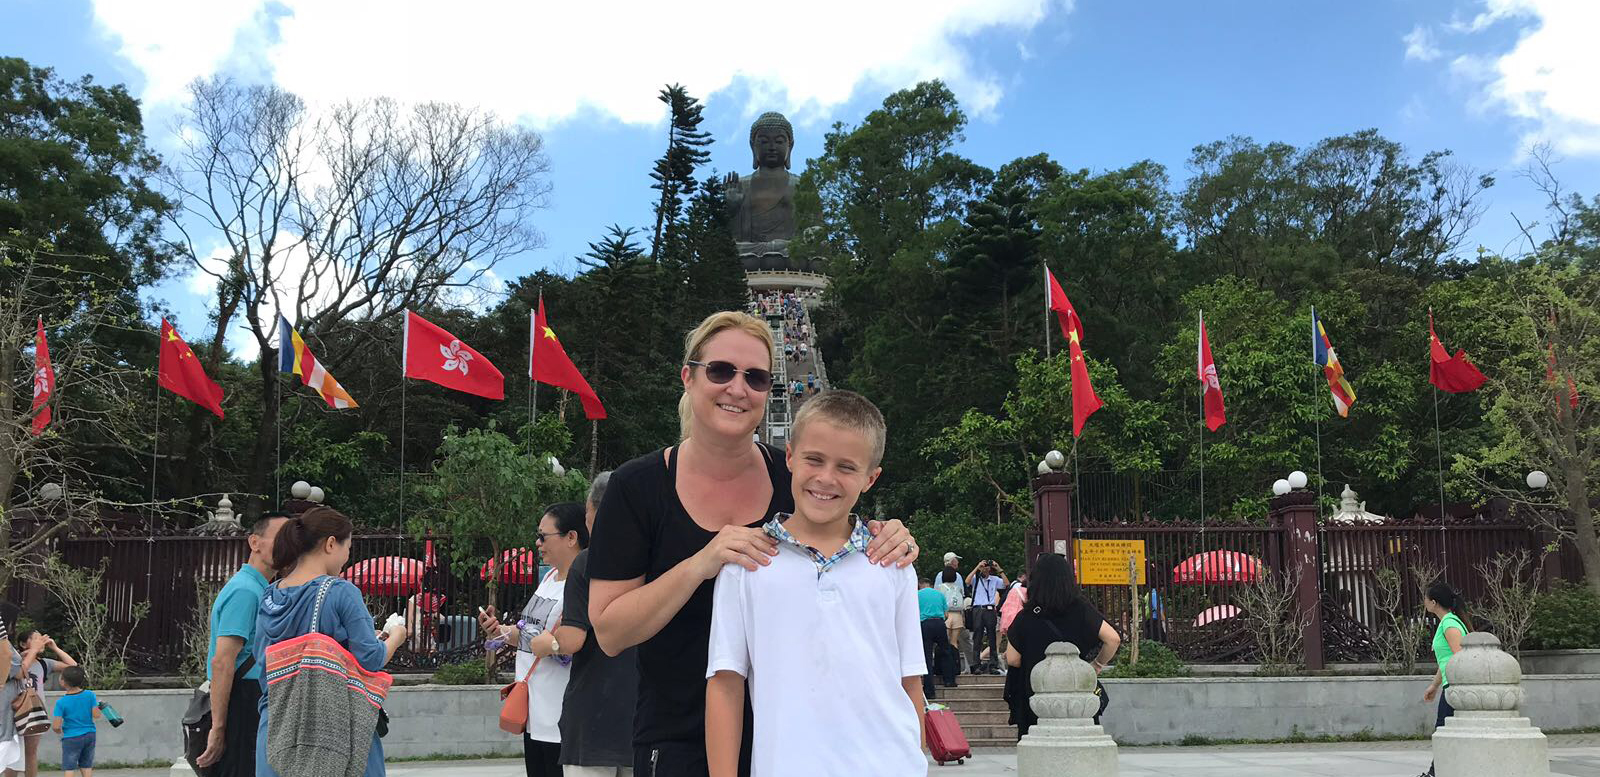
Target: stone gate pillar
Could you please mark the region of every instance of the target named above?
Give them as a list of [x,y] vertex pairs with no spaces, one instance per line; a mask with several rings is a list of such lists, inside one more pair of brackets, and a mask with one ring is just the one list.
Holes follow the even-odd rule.
[[1304,489],[1298,489],[1271,500],[1271,525],[1282,528],[1283,549],[1281,569],[1277,570],[1286,576],[1286,581],[1297,584],[1296,614],[1306,624],[1302,632],[1306,668],[1310,670],[1325,669],[1321,605],[1320,538],[1317,516],[1318,509],[1315,493]]
[[1073,555],[1072,543],[1073,539],[1074,517],[1072,510],[1073,483],[1070,473],[1041,466],[1041,471],[1032,481],[1035,525],[1028,533],[1025,563],[1031,568],[1033,560],[1043,552],[1058,552],[1070,559]]

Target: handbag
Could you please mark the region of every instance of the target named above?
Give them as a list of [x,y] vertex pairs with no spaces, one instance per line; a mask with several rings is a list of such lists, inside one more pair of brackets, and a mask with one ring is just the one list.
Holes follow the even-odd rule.
[[20,736],[32,736],[42,734],[50,729],[50,720],[45,711],[42,700],[36,691],[30,688],[24,688],[12,702],[12,709],[14,716],[15,729]]
[[[198,777],[210,777],[215,767],[202,767],[197,764],[198,757],[205,752],[213,722],[212,718],[210,686],[208,682],[195,690],[185,714],[181,720],[182,741],[185,760]],[[254,667],[255,659],[251,653],[237,669],[234,676],[236,683]],[[120,716],[113,722],[108,712],[107,719],[115,727],[121,724]]]
[[529,705],[527,682],[543,657],[535,657],[533,663],[521,679],[503,687],[500,691],[502,706],[499,717],[499,728],[507,733],[520,734],[524,732],[528,723]]

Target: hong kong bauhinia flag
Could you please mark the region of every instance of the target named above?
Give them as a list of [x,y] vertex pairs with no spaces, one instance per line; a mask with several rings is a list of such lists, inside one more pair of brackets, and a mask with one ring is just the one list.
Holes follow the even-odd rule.
[[1074,431],[1074,437],[1080,436],[1088,418],[1104,405],[1092,387],[1081,344],[1083,328],[1074,308],[1059,283],[1046,267],[1049,308],[1056,312],[1064,336],[1068,341],[1071,360],[1071,377]]
[[406,311],[403,340],[404,377],[426,380],[448,388],[492,399],[504,399],[504,376],[488,359],[453,335],[410,311]]
[[208,409],[220,418],[225,418],[221,405],[224,394],[223,388],[208,377],[199,359],[188,345],[178,334],[173,326],[163,318],[161,325],[158,374],[159,385]]
[[586,418],[593,420],[606,419],[606,411],[597,394],[580,372],[565,350],[553,329],[549,325],[541,295],[531,326],[529,375],[531,380],[567,389],[578,395],[583,406]]
[[1220,385],[1217,369],[1212,353],[1202,313],[1199,318],[1199,329],[1197,355],[1198,377],[1203,387],[1203,407],[1207,428],[1214,432],[1226,423],[1224,398]]
[[33,378],[33,397],[32,408],[34,412],[32,423],[32,433],[39,436],[52,420],[52,410],[49,403],[55,387],[55,375],[50,358],[46,336],[41,317],[38,321],[36,335],[35,368]]

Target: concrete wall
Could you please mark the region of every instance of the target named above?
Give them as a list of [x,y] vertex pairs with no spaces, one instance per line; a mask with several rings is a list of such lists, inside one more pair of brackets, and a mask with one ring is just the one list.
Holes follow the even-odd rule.
[[[391,720],[389,735],[384,740],[386,756],[398,758],[440,754],[521,756],[521,738],[498,730],[499,686],[450,686],[426,685],[394,689],[385,704]],[[97,759],[104,763],[143,763],[149,761],[172,761],[181,755],[180,722],[192,695],[192,690],[134,690],[130,691],[96,691],[97,697],[113,705],[127,722],[115,729],[101,722],[97,732]],[[59,740],[50,736],[43,745],[42,759],[51,763],[60,761]],[[47,694],[47,709],[55,703],[56,694]]]
[[[1380,738],[1431,733],[1436,707],[1421,700],[1430,679],[1421,677],[1299,677],[1279,678],[1237,677],[1233,678],[1136,679],[1103,681],[1112,701],[1102,721],[1108,732],[1121,744],[1175,743],[1190,735],[1219,739],[1282,739],[1294,734],[1348,736],[1367,730]],[[1527,700],[1522,712],[1542,729],[1567,729],[1594,726],[1600,719],[1600,675],[1543,675],[1524,678]]]
[[[1520,657],[1524,675],[1600,674],[1600,649],[1576,650],[1524,651]],[[1258,669],[1257,664],[1193,664],[1189,667],[1194,677],[1230,677],[1255,675]],[[1348,676],[1383,675],[1383,666],[1375,662],[1361,663],[1330,663],[1325,673],[1329,675]],[[1417,662],[1417,674],[1432,674],[1437,665],[1431,660]]]
[[[1361,677],[1273,678],[1250,677],[1104,681],[1112,700],[1103,724],[1121,744],[1175,743],[1190,734],[1217,739],[1274,739],[1290,737],[1296,728],[1305,735],[1353,735],[1370,728],[1377,737],[1429,733],[1435,714],[1433,705],[1420,701],[1428,678]],[[449,686],[423,685],[393,689],[386,705],[392,724],[384,746],[389,757],[439,755],[520,755],[520,738],[498,730],[498,686]],[[116,730],[102,723],[98,731],[97,758],[103,762],[138,763],[176,759],[180,754],[180,721],[193,692],[186,690],[99,691],[128,721]],[[1543,729],[1566,729],[1593,726],[1600,720],[1600,675],[1546,675],[1526,678],[1527,702],[1523,712]],[[44,761],[59,761],[59,742],[51,737],[44,745]],[[48,694],[47,706],[54,703],[55,694]]]

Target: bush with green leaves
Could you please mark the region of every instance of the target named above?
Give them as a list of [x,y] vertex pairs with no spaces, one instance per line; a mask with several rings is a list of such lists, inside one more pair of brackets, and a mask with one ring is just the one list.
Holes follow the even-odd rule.
[[1525,647],[1535,649],[1600,649],[1600,598],[1585,586],[1563,581],[1556,581],[1549,590],[1537,596],[1531,625],[1527,632]]
[[1190,667],[1171,649],[1160,643],[1146,640],[1140,642],[1140,656],[1137,664],[1128,664],[1129,650],[1126,642],[1113,660],[1113,666],[1101,676],[1108,678],[1160,678],[1185,677],[1190,674]]
[[444,685],[479,685],[489,683],[487,673],[486,662],[479,660],[468,660],[460,662],[442,665],[433,673],[432,682]]

